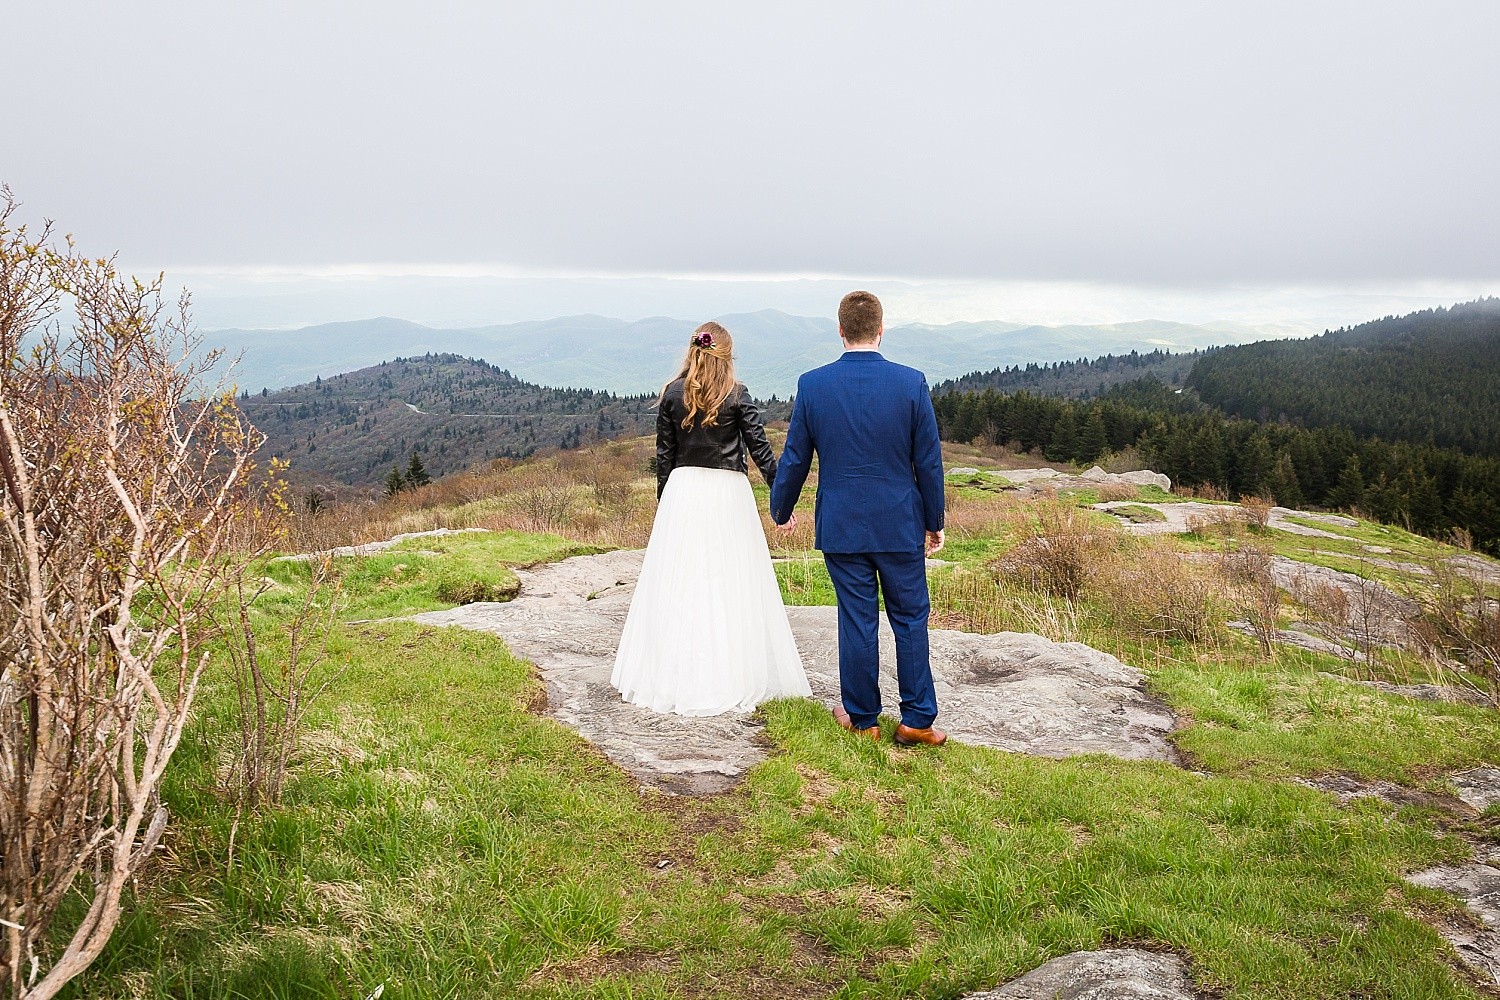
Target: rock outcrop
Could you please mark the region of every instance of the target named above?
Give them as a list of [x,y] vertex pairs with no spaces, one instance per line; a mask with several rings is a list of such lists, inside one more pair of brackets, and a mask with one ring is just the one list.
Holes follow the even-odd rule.
[[1486,856],[1483,860],[1461,865],[1436,867],[1407,877],[1414,884],[1451,893],[1463,901],[1474,919],[1467,923],[1454,921],[1440,925],[1438,929],[1454,948],[1461,959],[1492,983],[1500,985],[1500,870],[1492,865],[1495,858]]
[[[692,719],[654,713],[623,702],[609,682],[615,652],[643,555],[637,550],[574,558],[520,572],[521,595],[507,604],[478,603],[413,617],[421,623],[471,628],[501,636],[516,654],[536,664],[548,689],[548,713],[573,728],[644,783],[672,792],[709,793],[725,790],[764,756],[753,718],[744,714]],[[1172,712],[1145,691],[1143,674],[1112,656],[1080,643],[1059,643],[1021,632],[985,636],[935,629],[931,635],[931,651],[943,725],[957,741],[1055,757],[1098,752],[1129,758],[1172,760],[1175,752],[1166,737],[1177,722]],[[815,696],[831,706],[838,697],[836,608],[791,607],[788,614]],[[893,637],[884,629],[882,693],[888,710],[897,705]]]
[[484,528],[468,528],[452,529],[441,528],[433,530],[400,534],[385,540],[279,557],[272,561],[308,561],[326,556],[337,557],[362,556],[375,554],[392,548],[410,539],[472,533],[483,533],[489,530]]
[[1179,956],[1132,949],[1111,949],[1075,953],[1053,960],[994,990],[968,995],[964,1000],[1192,1000],[1197,996],[1183,960]]
[[1083,473],[1075,475],[1048,468],[1031,469],[987,470],[966,467],[949,470],[948,476],[987,475],[1002,478],[1019,487],[1030,489],[1059,489],[1088,487],[1108,483],[1114,483],[1135,486],[1155,486],[1169,493],[1172,481],[1166,475],[1148,470],[1135,471],[1124,473],[1108,473],[1097,465]]

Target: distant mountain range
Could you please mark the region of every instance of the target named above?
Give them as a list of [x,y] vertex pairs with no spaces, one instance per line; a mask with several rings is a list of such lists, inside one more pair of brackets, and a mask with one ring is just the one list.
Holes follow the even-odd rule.
[[[205,334],[206,345],[242,358],[234,381],[253,394],[351,371],[392,358],[438,353],[482,359],[531,384],[601,389],[622,394],[653,392],[674,374],[696,322],[662,317],[630,321],[588,315],[465,329],[435,329],[399,319],[380,318],[284,330],[217,330]],[[1051,327],[992,321],[938,325],[909,324],[888,330],[883,350],[888,358],[923,369],[933,383],[993,368],[1164,348],[1179,352],[1253,338],[1234,326],[1201,326],[1161,321],[1143,321],[1111,325]],[[801,372],[836,359],[841,351],[834,321],[767,310],[719,317],[734,336],[740,376],[758,397],[790,395]]]
[[1002,392],[1026,391],[1034,395],[1067,397],[1080,399],[1102,396],[1114,388],[1143,378],[1152,377],[1164,385],[1174,388],[1179,387],[1198,361],[1212,350],[1177,353],[1158,349],[1150,352],[1139,352],[1049,363],[1020,365],[973,373],[933,385],[934,394],[991,390]]

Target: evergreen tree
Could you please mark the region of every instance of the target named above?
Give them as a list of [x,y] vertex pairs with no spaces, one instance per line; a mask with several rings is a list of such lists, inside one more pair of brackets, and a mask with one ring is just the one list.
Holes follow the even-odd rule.
[[1190,478],[1196,482],[1222,486],[1226,484],[1226,456],[1223,438],[1216,422],[1206,422],[1192,436],[1190,448]]
[[1299,507],[1303,502],[1303,496],[1292,459],[1288,452],[1283,451],[1278,456],[1265,482],[1265,488],[1277,504],[1288,507]]
[[1097,405],[1090,407],[1091,411],[1079,434],[1076,452],[1076,459],[1081,464],[1093,464],[1106,450],[1109,443],[1102,413]]
[[1236,493],[1242,496],[1257,496],[1261,494],[1274,463],[1274,457],[1264,433],[1256,432],[1251,434],[1243,447],[1234,458],[1235,473],[1232,484]]
[[1071,407],[1064,411],[1054,425],[1050,440],[1043,451],[1048,460],[1056,462],[1068,462],[1073,460],[1078,448],[1078,430],[1077,419]]
[[414,488],[427,485],[431,482],[431,478],[425,470],[417,450],[413,448],[404,477],[406,488]]
[[398,465],[393,465],[385,480],[385,494],[388,498],[394,496],[406,488],[406,479]]
[[1330,490],[1327,501],[1329,506],[1339,509],[1352,509],[1360,506],[1364,498],[1365,488],[1364,480],[1357,454],[1351,453],[1345,462],[1335,486]]

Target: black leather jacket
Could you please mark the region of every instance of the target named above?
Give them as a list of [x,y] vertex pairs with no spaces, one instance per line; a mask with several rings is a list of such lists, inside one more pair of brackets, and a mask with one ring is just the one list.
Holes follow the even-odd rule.
[[758,407],[743,384],[738,384],[719,411],[717,424],[705,425],[700,416],[689,430],[683,428],[682,421],[687,412],[683,397],[684,379],[677,379],[668,385],[658,410],[657,427],[657,455],[658,499],[662,494],[672,469],[679,467],[697,467],[732,470],[743,473],[747,471],[746,453],[747,449],[767,483],[775,482],[777,463],[766,436],[763,421]]

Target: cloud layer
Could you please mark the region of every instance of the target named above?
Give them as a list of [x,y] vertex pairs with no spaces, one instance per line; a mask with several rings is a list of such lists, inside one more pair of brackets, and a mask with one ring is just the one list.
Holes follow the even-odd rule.
[[1500,201],[1492,196],[1500,134],[1492,125],[1500,68],[1489,49],[1500,28],[1500,6],[1481,0],[1445,3],[809,4],[370,3],[23,5],[11,14],[7,105],[0,172],[34,212],[57,218],[93,249],[116,249],[143,266],[324,265],[363,261],[492,262],[538,271],[798,273],[1173,284],[1468,279],[1500,277]]

